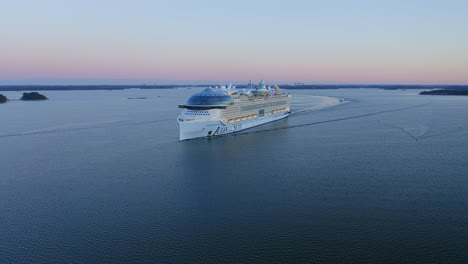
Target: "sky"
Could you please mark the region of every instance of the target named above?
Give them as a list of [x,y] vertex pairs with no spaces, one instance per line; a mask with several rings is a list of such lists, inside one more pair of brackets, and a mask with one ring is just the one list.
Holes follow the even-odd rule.
[[159,84],[244,83],[250,80],[263,80],[272,83],[349,84],[468,84],[468,1],[464,0],[320,0],[267,0],[238,0],[234,1],[214,0],[125,0],[14,0],[0,0],[0,84]]

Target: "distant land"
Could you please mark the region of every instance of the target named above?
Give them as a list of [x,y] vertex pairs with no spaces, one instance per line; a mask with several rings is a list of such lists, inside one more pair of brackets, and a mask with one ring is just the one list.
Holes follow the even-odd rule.
[[468,90],[433,90],[431,91],[425,91],[418,93],[421,95],[455,95],[468,96]]
[[45,100],[49,99],[45,96],[37,92],[29,92],[31,93],[24,92],[23,95],[20,100],[27,101]]
[[[137,89],[169,89],[183,87],[204,87],[213,86],[211,87],[219,86],[219,84],[193,85],[146,85],[141,85],[0,85],[0,91],[22,91],[67,90],[120,90],[136,88]],[[350,85],[340,84],[341,85],[325,84],[316,84],[312,85],[306,84],[295,85],[283,84],[279,84],[280,88],[291,89],[344,89],[367,88],[375,88],[389,90],[420,89],[435,89],[460,90],[468,90],[468,85],[378,85],[380,84],[372,85],[358,85],[354,84]],[[243,84],[241,85],[235,85],[239,88],[243,88],[247,86]]]
[[2,103],[6,103],[8,101],[7,97],[1,94],[0,95],[0,105]]

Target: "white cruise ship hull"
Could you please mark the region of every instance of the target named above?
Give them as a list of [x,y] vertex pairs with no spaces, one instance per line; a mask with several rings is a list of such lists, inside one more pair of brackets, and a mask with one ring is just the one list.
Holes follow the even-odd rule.
[[284,113],[273,114],[266,116],[254,118],[243,121],[237,122],[234,124],[226,124],[221,121],[211,121],[203,120],[187,122],[179,122],[180,130],[180,141],[189,139],[209,137],[227,134],[236,132],[254,127],[281,119],[286,118],[289,114],[289,112],[282,112]]

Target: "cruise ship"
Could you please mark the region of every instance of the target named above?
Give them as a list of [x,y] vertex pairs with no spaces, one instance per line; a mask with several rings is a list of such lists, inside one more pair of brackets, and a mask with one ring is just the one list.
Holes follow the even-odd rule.
[[290,112],[290,101],[291,95],[287,93],[283,93],[281,89],[276,85],[272,87],[265,85],[262,80],[257,86],[250,82],[245,89],[238,89],[230,84],[229,86],[211,87],[207,88],[202,91],[191,96],[185,104],[178,105],[183,109],[178,117],[178,121],[180,128],[180,140],[184,140],[196,138],[210,137],[232,133],[250,128],[281,119],[286,118]]

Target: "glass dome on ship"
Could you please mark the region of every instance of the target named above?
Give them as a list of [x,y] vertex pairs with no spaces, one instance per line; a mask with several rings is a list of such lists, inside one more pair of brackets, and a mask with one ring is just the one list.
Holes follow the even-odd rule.
[[225,106],[229,105],[234,104],[233,97],[228,94],[224,92],[214,89],[210,87],[198,93],[193,95],[187,100],[186,105],[188,107],[192,106],[196,107],[205,106],[209,107],[218,106]]

